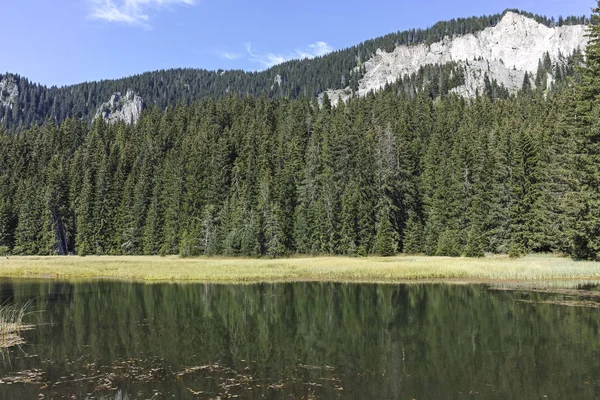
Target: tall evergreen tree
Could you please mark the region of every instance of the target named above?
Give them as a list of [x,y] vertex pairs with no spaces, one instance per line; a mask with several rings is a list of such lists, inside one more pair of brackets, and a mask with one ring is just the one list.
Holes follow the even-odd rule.
[[581,79],[577,86],[577,95],[575,127],[576,151],[576,168],[579,187],[576,195],[577,203],[576,217],[572,235],[573,246],[572,253],[575,258],[600,259],[600,1],[593,11],[588,35],[589,41],[586,50],[585,64],[580,70]]

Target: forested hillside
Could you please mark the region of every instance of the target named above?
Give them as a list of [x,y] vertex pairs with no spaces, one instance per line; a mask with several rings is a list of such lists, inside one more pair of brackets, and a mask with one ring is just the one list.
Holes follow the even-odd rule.
[[[139,94],[148,106],[157,106],[162,110],[177,104],[189,105],[199,100],[210,98],[223,98],[232,93],[244,96],[294,99],[301,98],[315,98],[321,93],[329,89],[342,89],[348,87],[356,89],[364,71],[359,68],[352,74],[353,69],[372,57],[378,48],[391,52],[396,46],[437,42],[447,36],[454,36],[477,32],[497,24],[504,14],[490,16],[465,18],[438,23],[427,29],[415,29],[391,34],[313,59],[293,60],[260,72],[228,71],[210,71],[194,69],[178,69],[150,72],[122,79],[83,83],[59,88],[35,84],[23,77],[11,74],[0,75],[0,125],[10,131],[26,128],[35,123],[44,123],[51,118],[58,124],[70,117],[83,119],[89,123],[102,103],[108,101],[115,92],[125,93],[130,89]],[[547,26],[557,26],[587,23],[586,17],[570,17],[557,20],[527,13],[519,12]],[[446,77],[430,73],[435,67],[439,70],[442,66],[430,66],[427,75],[431,82],[449,82]],[[436,88],[434,92],[444,92],[444,87]],[[565,71],[559,71],[559,80]]]
[[[525,92],[518,97],[493,101],[484,95],[472,102],[451,95],[435,101],[424,92],[413,98],[395,85],[379,93],[332,108],[326,99],[322,109],[307,99],[298,100],[230,97],[160,111],[157,107],[145,112],[137,125],[92,123],[70,118],[60,125],[50,123],[16,135],[1,134],[0,175],[0,245],[3,252],[15,254],[149,254],[279,256],[296,253],[361,255],[424,252],[428,254],[481,256],[484,252],[575,251],[577,237],[586,249],[596,232],[592,226],[587,239],[576,235],[582,205],[575,199],[585,190],[580,186],[582,153],[591,149],[580,135],[572,120],[579,90],[567,87],[545,98],[542,92]],[[597,172],[598,163],[587,166]]]

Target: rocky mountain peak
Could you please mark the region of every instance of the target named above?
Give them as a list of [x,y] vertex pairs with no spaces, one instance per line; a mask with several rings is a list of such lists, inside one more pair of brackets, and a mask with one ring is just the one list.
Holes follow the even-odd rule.
[[[510,93],[515,93],[522,88],[526,72],[531,77],[535,77],[540,61],[548,54],[553,65],[566,62],[566,58],[578,50],[584,50],[587,44],[586,25],[568,25],[557,27],[548,27],[518,13],[509,11],[503,17],[497,25],[487,28],[480,32],[444,39],[430,45],[424,44],[396,47],[392,53],[379,49],[373,57],[364,63],[365,73],[359,83],[357,94],[362,97],[371,91],[376,91],[404,76],[418,72],[421,67],[428,65],[443,65],[454,62],[462,69],[465,83],[451,90],[461,96],[474,97],[484,89],[486,76],[507,88]],[[351,96],[351,90],[348,88],[340,90],[331,90],[327,92],[334,105],[340,99],[344,100]],[[547,85],[551,84],[554,79],[546,79]]]

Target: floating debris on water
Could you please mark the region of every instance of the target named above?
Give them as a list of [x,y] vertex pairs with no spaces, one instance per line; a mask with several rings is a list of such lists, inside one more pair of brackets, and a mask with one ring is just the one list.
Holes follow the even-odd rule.
[[[40,398],[55,398],[65,393],[65,387],[72,388],[72,385],[82,385],[81,390],[87,393],[86,399],[103,399],[130,398],[127,394],[121,391],[124,385],[130,387],[142,387],[149,383],[166,382],[174,382],[182,386],[189,395],[213,399],[232,399],[242,397],[250,393],[255,394],[276,391],[282,391],[294,394],[297,398],[316,399],[315,390],[327,391],[331,394],[342,391],[341,381],[339,377],[332,375],[333,367],[300,364],[294,368],[295,376],[284,379],[273,379],[261,377],[250,365],[255,367],[258,363],[250,361],[245,364],[240,372],[233,368],[224,366],[218,363],[211,363],[186,367],[180,371],[166,367],[163,358],[141,360],[137,359],[121,360],[111,365],[101,365],[97,362],[85,362],[81,360],[65,360],[65,365],[70,365],[74,368],[80,367],[80,371],[52,379],[40,369],[26,370],[10,374],[0,380],[0,385],[19,383],[40,385]],[[150,395],[153,399],[160,394],[155,391],[146,393],[138,392],[138,395]],[[46,359],[48,366],[55,364]],[[320,372],[326,375],[314,377]]]
[[9,385],[17,383],[28,384],[38,384],[43,385],[43,372],[38,369],[34,369],[30,370],[26,370],[17,372],[6,376],[0,379],[0,384],[7,384]]

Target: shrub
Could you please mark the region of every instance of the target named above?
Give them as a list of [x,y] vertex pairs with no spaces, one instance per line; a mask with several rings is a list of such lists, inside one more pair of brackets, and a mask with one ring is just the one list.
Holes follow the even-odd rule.
[[356,253],[357,256],[360,257],[366,257],[368,254],[366,249],[364,245],[360,245],[357,250]]
[[524,250],[521,245],[514,243],[513,243],[509,249],[508,253],[509,257],[514,259],[522,257],[524,254]]

